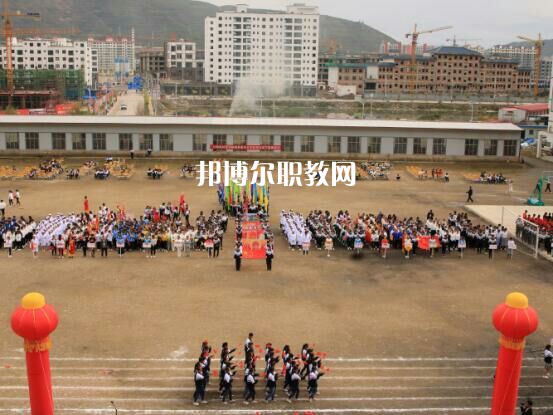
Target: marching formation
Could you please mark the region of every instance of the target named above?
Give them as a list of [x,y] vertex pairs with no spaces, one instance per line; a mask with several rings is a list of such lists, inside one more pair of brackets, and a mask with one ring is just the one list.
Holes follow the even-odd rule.
[[[243,361],[235,363],[235,354],[242,354],[235,348],[230,348],[228,342],[222,343],[219,360],[219,370],[213,370],[213,375],[218,379],[217,396],[225,405],[234,402],[234,385],[240,369],[243,385],[242,397],[245,404],[256,403],[258,383],[263,383],[264,389],[264,399],[266,403],[273,402],[277,395],[277,388],[278,380],[282,378],[282,386],[288,403],[292,403],[300,398],[301,382],[306,380],[306,391],[309,401],[313,401],[318,393],[318,381],[329,369],[323,367],[322,359],[326,354],[314,351],[307,343],[303,345],[299,354],[294,356],[289,345],[285,345],[281,350],[274,347],[271,343],[267,343],[263,350],[260,345],[254,344],[254,333],[250,333],[244,343]],[[193,405],[207,404],[206,394],[210,382],[212,371],[211,364],[216,352],[206,340],[202,343],[200,356],[194,367],[194,374],[195,390],[193,396]],[[259,362],[263,354],[264,364],[262,372],[258,374]]]

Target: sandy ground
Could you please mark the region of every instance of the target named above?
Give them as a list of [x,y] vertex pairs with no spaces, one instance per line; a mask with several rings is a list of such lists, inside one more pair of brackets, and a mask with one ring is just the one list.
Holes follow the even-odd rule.
[[[298,408],[314,408],[320,411],[357,408],[371,414],[399,408],[423,409],[425,413],[447,413],[447,408],[465,408],[461,412],[473,413],[487,410],[498,337],[491,324],[492,309],[511,291],[524,291],[541,316],[540,329],[528,339],[529,357],[520,397],[533,395],[545,414],[553,407],[553,383],[541,378],[539,351],[553,335],[553,321],[550,317],[553,270],[551,264],[518,251],[511,262],[501,255],[492,260],[469,251],[462,260],[455,255],[434,258],[418,257],[408,261],[395,251],[386,261],[367,252],[358,260],[340,248],[329,258],[315,249],[307,258],[288,250],[283,237],[277,232],[274,271],[266,272],[264,261],[245,261],[241,272],[234,272],[228,233],[221,258],[209,259],[205,253],[193,253],[192,258],[177,258],[173,253],[162,253],[154,260],[135,253],[120,257],[54,260],[45,252],[35,261],[28,252],[17,252],[12,260],[1,252],[0,263],[0,366],[0,413],[27,407],[21,341],[11,332],[8,322],[11,311],[27,291],[42,291],[60,313],[60,324],[53,337],[54,392],[64,413],[81,413],[88,408],[109,411],[109,399],[116,399],[132,413],[146,409],[192,411],[190,369],[203,338],[218,346],[223,340],[240,346],[249,330],[255,333],[256,343],[290,344],[297,351],[304,342],[316,343],[316,349],[328,353],[331,373],[321,384],[322,397],[335,399],[314,404],[298,403]],[[468,184],[460,176],[460,171],[500,171],[496,165],[445,165],[453,180],[449,184],[414,180],[398,164],[394,169],[402,174],[401,182],[362,181],[353,188],[317,189],[287,189],[275,186],[271,190],[272,225],[277,231],[279,210],[292,209],[306,213],[313,208],[394,213],[403,216],[424,216],[430,207],[440,216],[463,208]],[[0,195],[7,195],[8,189],[19,188],[24,205],[7,213],[41,218],[49,213],[80,211],[85,193],[93,206],[104,202],[112,206],[119,204],[138,215],[146,203],[176,202],[182,192],[191,206],[192,215],[218,208],[215,189],[198,188],[194,180],[178,178],[178,162],[173,162],[170,175],[155,183],[138,174],[128,181],[69,180],[0,182]],[[513,194],[508,194],[506,186],[476,185],[474,198],[477,205],[522,204],[545,166],[501,166],[501,171],[515,182]],[[215,403],[197,413],[219,412],[223,406]],[[136,160],[135,165],[140,173],[153,161]],[[284,412],[291,410],[283,402],[274,406]],[[240,413],[238,405],[221,413]]]

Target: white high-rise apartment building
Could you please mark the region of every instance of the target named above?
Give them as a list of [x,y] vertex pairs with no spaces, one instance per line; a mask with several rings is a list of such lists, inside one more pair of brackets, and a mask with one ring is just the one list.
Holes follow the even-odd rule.
[[130,39],[125,37],[107,37],[102,40],[91,38],[88,40],[92,53],[92,59],[93,71],[102,80],[111,80],[119,78],[123,78],[134,74],[136,67],[136,60],[135,33],[133,27]]
[[548,122],[549,133],[553,134],[553,78],[552,76],[550,84],[549,99],[549,124]]
[[249,12],[246,5],[237,5],[235,11],[218,12],[215,17],[207,17],[205,21],[205,65],[204,81],[224,84],[231,84],[243,80],[249,84],[274,85],[298,85],[315,88],[317,81],[319,42],[319,27],[320,19],[318,8],[301,4],[294,4],[287,7],[286,12],[275,12],[259,13]]
[[[93,74],[91,49],[86,41],[80,41],[63,38],[45,39],[40,38],[20,39],[14,38],[12,42],[12,61],[14,69],[35,70],[83,70],[86,84],[91,86]],[[7,64],[7,57],[5,44],[0,47],[0,68],[5,69]]]
[[191,41],[181,39],[178,41],[170,41],[165,43],[165,60],[166,68],[173,68],[177,69],[188,68],[196,68],[198,63],[196,52],[197,52],[196,43]]
[[533,68],[535,61],[535,55],[536,51],[534,47],[514,46],[494,46],[487,51],[487,54],[494,57],[512,59],[518,60],[521,66],[526,67]]

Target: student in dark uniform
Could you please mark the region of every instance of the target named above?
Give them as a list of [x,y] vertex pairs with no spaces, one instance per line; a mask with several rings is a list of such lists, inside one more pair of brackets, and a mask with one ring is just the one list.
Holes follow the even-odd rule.
[[272,262],[274,258],[274,253],[272,245],[269,242],[266,247],[266,262],[267,270],[270,271],[271,271],[272,267]]
[[466,200],[467,204],[469,202],[474,202],[473,198],[472,200],[473,191],[472,186],[469,186],[469,190],[466,193],[468,197],[467,198],[467,202]]
[[236,271],[240,271],[241,265],[242,250],[240,246],[237,244],[234,251],[235,267]]
[[192,403],[197,406],[201,403],[208,403],[205,400],[205,378],[202,364],[200,361],[196,363],[194,370],[194,374],[195,390],[193,398],[194,402]]
[[256,402],[255,398],[256,396],[255,385],[257,382],[256,377],[255,370],[253,365],[251,365],[245,380],[246,382],[246,387],[244,403],[247,404]]
[[292,399],[297,400],[299,397],[299,384],[301,380],[301,376],[300,376],[298,368],[294,365],[294,366],[291,372],[290,381],[290,386],[288,392],[288,398],[287,400],[290,404],[292,401]]
[[532,415],[533,412],[532,411],[533,402],[529,399],[528,400],[520,405],[521,415]]
[[230,367],[227,367],[225,372],[223,376],[222,385],[222,402],[225,404],[229,404],[227,403],[232,402],[232,385],[233,377],[234,373],[232,372]]
[[267,373],[266,389],[266,393],[265,398],[266,402],[273,401],[274,401],[275,396],[276,392],[277,374],[275,373],[274,368],[270,368],[270,369]]
[[325,374],[319,374],[318,370],[317,365],[312,365],[310,370],[308,374],[308,391],[309,401],[312,402],[315,398],[316,395],[318,391],[318,379]]

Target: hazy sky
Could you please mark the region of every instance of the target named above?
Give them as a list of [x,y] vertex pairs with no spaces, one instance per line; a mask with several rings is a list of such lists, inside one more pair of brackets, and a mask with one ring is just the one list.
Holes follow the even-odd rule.
[[477,43],[487,46],[515,41],[518,34],[533,37],[540,33],[548,39],[553,38],[553,0],[309,0],[236,0],[232,1],[218,0],[207,0],[218,5],[244,3],[252,7],[276,9],[284,10],[286,5],[296,2],[319,6],[321,14],[325,14],[363,22],[399,40],[405,41],[405,34],[412,29],[415,22],[424,30],[442,26],[455,26],[450,30],[420,37],[422,42],[438,45],[443,43],[455,34],[457,38],[472,39],[481,39]]

